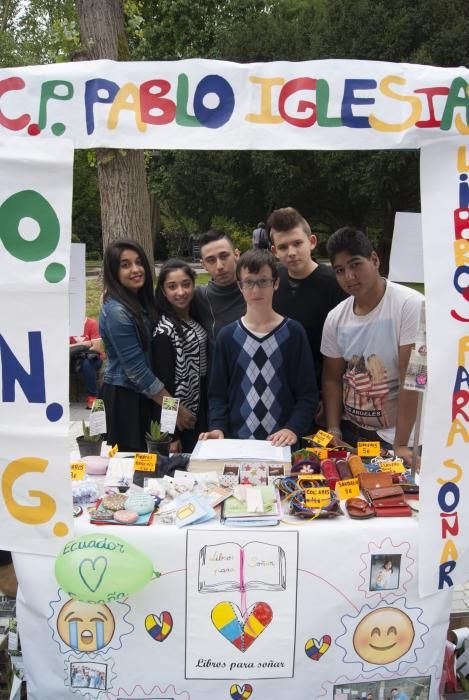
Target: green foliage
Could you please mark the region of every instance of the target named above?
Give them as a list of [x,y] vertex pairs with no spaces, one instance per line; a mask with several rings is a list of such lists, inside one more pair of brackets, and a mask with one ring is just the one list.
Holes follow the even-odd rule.
[[161,432],[160,425],[158,421],[152,420],[150,424],[150,428],[145,435],[146,439],[152,442],[164,442],[168,440],[169,436],[169,432]]
[[183,216],[177,218],[167,215],[163,215],[163,225],[162,234],[166,243],[167,250],[170,257],[186,257],[190,255],[190,235],[197,233],[197,223],[192,219]]
[[250,229],[245,226],[241,226],[234,221],[223,216],[215,216],[211,223],[211,228],[221,230],[228,234],[231,238],[235,247],[238,248],[241,253],[252,247],[252,229]]

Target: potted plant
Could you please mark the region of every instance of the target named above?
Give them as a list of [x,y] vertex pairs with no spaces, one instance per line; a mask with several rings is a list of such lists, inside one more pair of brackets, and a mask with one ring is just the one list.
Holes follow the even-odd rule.
[[150,429],[145,435],[148,453],[156,453],[165,456],[169,456],[169,448],[173,437],[166,432],[161,432],[160,425],[157,420],[152,420],[150,424]]
[[103,439],[101,434],[91,435],[89,425],[86,425],[84,419],[82,422],[83,434],[77,437],[76,439],[81,457],[92,456],[98,456],[101,454],[101,450]]

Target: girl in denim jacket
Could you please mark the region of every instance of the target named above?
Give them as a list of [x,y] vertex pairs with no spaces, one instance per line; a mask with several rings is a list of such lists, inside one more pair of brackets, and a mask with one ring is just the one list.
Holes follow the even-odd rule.
[[[156,316],[153,297],[152,275],[150,265],[142,247],[134,241],[121,239],[110,243],[104,254],[103,267],[104,287],[103,304],[99,318],[100,332],[107,358],[104,376],[103,396],[106,410],[107,430],[107,440],[109,444],[118,444],[120,451],[146,451],[145,432],[149,429],[152,412],[152,401],[160,405],[163,397],[170,395],[151,367],[150,354],[150,339]],[[180,405],[178,416],[178,427],[193,427],[195,419],[191,412]]]

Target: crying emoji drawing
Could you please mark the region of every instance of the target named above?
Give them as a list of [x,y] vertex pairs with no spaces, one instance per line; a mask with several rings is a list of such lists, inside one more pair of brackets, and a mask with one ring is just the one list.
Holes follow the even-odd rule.
[[97,603],[86,603],[71,598],[62,608],[57,619],[57,630],[64,643],[72,649],[83,652],[94,652],[101,649],[109,644],[113,636],[115,628],[115,621],[110,609],[106,605]]

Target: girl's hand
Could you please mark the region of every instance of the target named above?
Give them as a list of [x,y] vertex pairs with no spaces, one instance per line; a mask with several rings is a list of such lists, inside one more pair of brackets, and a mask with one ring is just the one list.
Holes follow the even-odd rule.
[[182,452],[182,448],[181,441],[178,439],[170,443],[169,452],[172,453],[180,453]]
[[180,404],[178,410],[176,424],[180,431],[193,428],[195,425],[196,420],[196,416],[190,411],[182,405]]

